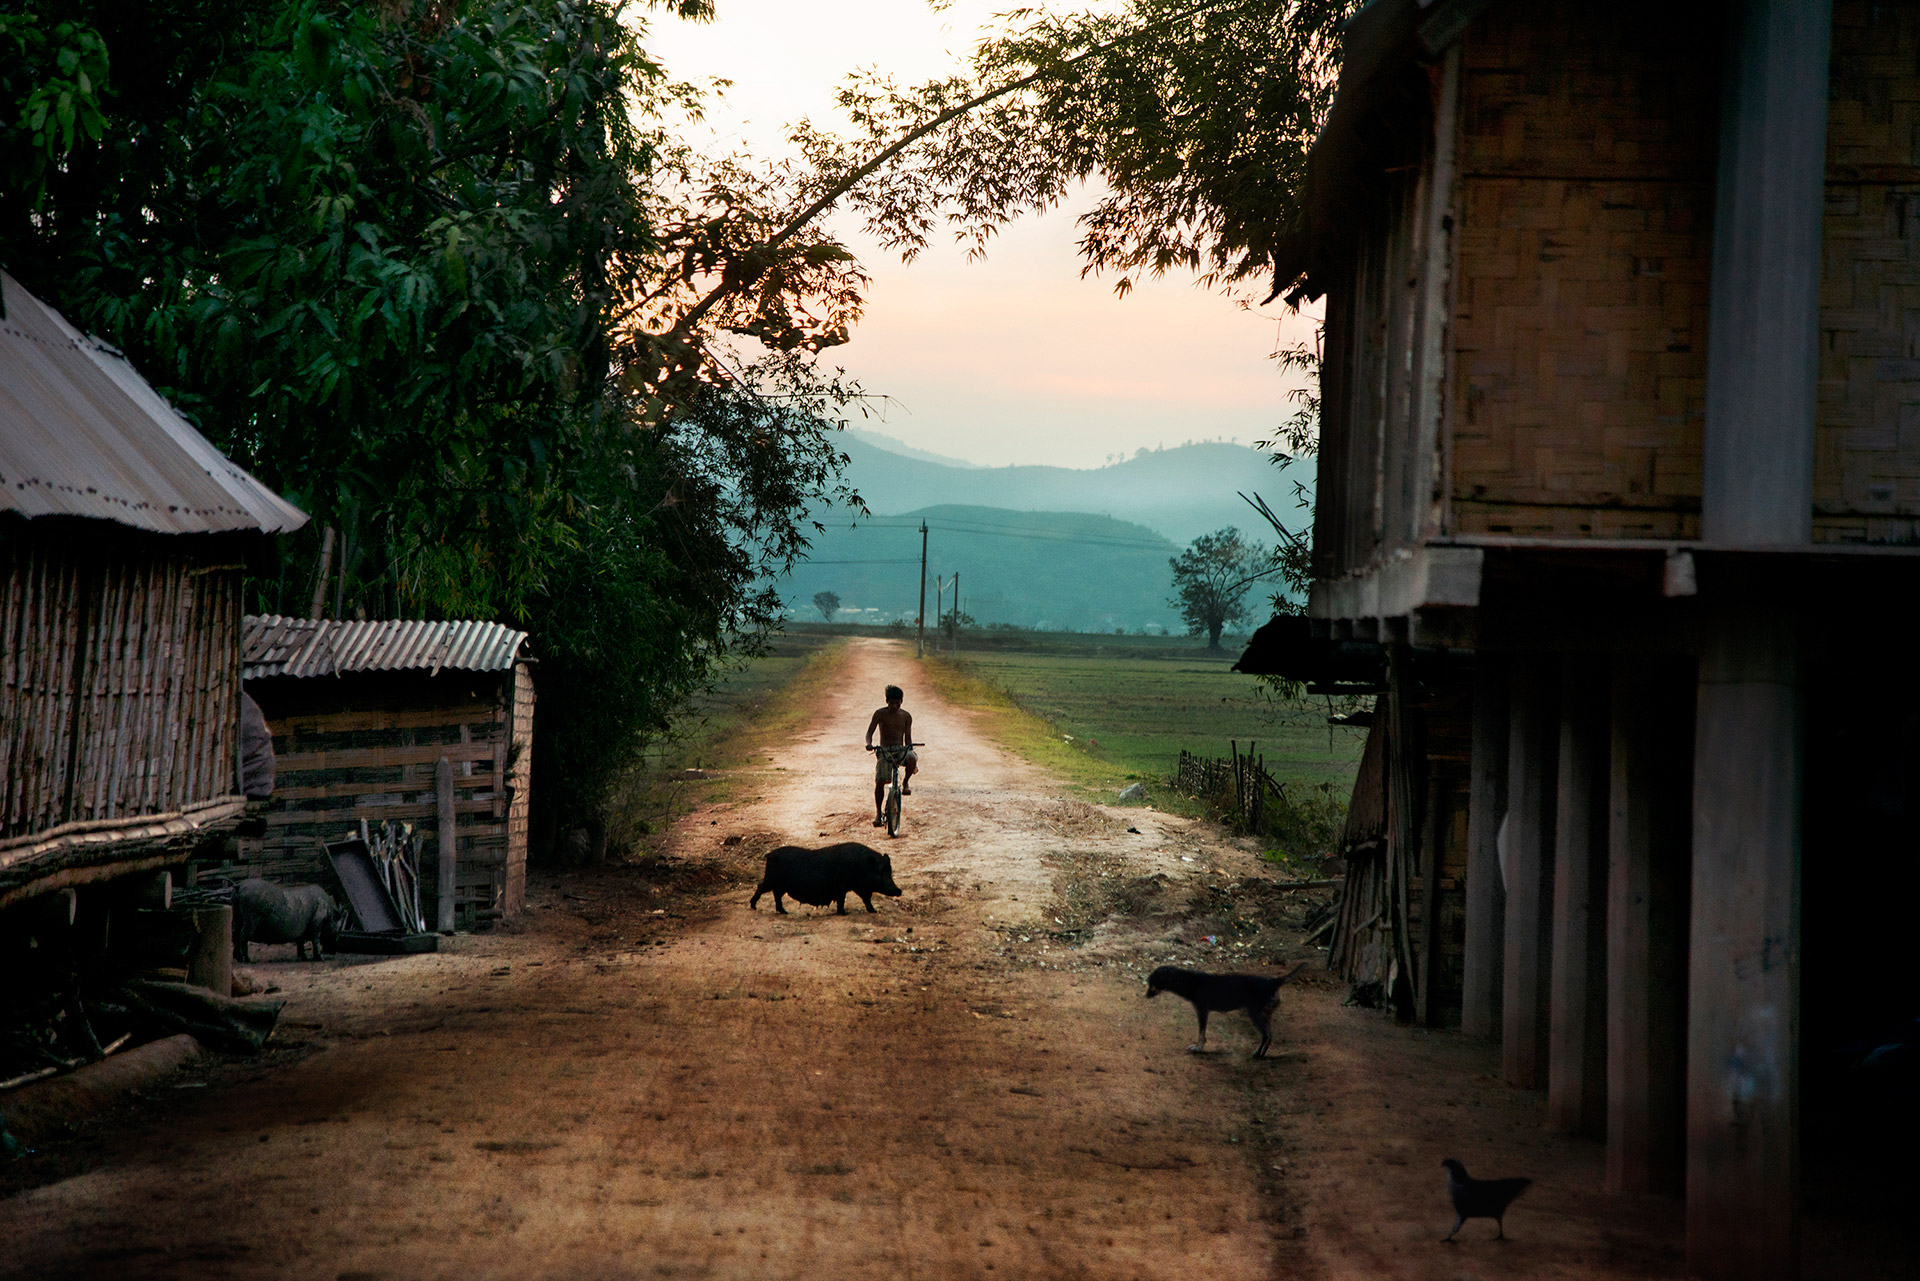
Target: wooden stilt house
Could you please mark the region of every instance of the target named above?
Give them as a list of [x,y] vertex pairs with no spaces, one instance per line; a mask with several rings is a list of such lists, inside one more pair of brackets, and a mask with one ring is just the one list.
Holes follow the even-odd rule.
[[80,911],[97,885],[174,866],[239,822],[245,805],[240,778],[242,564],[251,546],[266,535],[298,529],[307,518],[223,457],[160,397],[117,352],[87,337],[0,271],[0,911],[37,896],[77,888]]
[[[242,840],[226,871],[286,880],[325,880],[331,875],[319,846],[367,823],[411,823],[423,837],[422,896],[430,922],[444,893],[450,894],[454,923],[465,930],[517,912],[524,906],[534,698],[527,634],[493,622],[400,620],[360,621],[248,616],[244,636],[245,681],[274,735],[277,775],[275,795],[264,811],[265,835]],[[455,835],[455,884],[444,886],[434,856],[444,813],[451,811]]]
[[[1372,0],[1349,24],[1337,97],[1308,161],[1306,217],[1276,257],[1277,290],[1326,303],[1310,628],[1325,646],[1373,646],[1384,668],[1384,868],[1351,886],[1375,901],[1415,992],[1454,984],[1422,940],[1419,904],[1462,873],[1458,1017],[1463,1033],[1497,1042],[1508,1081],[1544,1091],[1552,1127],[1605,1140],[1611,1189],[1685,1193],[1688,1274],[1759,1281],[1798,1275],[1803,1211],[1823,1187],[1914,1190],[1908,1150],[1920,1130],[1920,1092],[1875,1073],[1875,1047],[1911,1046],[1916,1015],[1905,932],[1868,908],[1904,913],[1920,891],[1920,680],[1907,653],[1920,591],[1920,168],[1913,104],[1920,99],[1920,7],[1824,0],[1739,0],[1721,5],[1585,4],[1569,0]],[[1241,666],[1314,680],[1293,654]],[[1453,1003],[1433,1000],[1411,1016],[1450,1024]]]

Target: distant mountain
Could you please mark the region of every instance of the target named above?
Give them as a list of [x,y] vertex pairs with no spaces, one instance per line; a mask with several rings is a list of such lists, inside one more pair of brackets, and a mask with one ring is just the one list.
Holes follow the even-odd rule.
[[887,436],[857,428],[850,427],[845,430],[845,436],[887,452],[911,459],[967,470],[981,469],[987,466],[919,449]]
[[815,535],[810,555],[778,589],[800,616],[815,617],[810,600],[817,591],[833,591],[842,599],[842,621],[884,622],[916,616],[919,597],[920,521],[929,525],[926,612],[930,626],[935,617],[936,583],[960,572],[961,609],[982,624],[1005,623],[1056,630],[1183,630],[1166,599],[1172,587],[1168,561],[1180,548],[1148,528],[1103,516],[1078,513],[1011,511],[997,508],[944,504],[861,521],[851,529],[844,513],[825,517],[826,532]]
[[937,504],[957,504],[1031,512],[1099,514],[1143,526],[1183,546],[1199,535],[1232,524],[1267,543],[1273,541],[1272,531],[1236,494],[1259,492],[1283,518],[1306,517],[1293,505],[1294,480],[1312,487],[1313,471],[1310,461],[1280,470],[1261,451],[1235,444],[1203,443],[1143,452],[1125,461],[1096,469],[1031,466],[979,468],[906,456],[903,446],[867,433],[849,431],[837,439],[851,460],[846,476],[876,515],[894,515]]

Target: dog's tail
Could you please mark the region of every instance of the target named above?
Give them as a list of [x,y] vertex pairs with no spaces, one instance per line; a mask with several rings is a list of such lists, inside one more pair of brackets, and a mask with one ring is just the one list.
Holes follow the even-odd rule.
[[1279,987],[1289,982],[1307,967],[1308,962],[1303,961],[1284,974],[1272,980],[1274,990],[1277,992]]

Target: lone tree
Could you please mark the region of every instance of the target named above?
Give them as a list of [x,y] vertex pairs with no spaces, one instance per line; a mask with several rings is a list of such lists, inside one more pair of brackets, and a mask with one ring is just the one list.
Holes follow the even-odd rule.
[[1207,632],[1210,649],[1217,650],[1224,625],[1247,618],[1244,599],[1251,585],[1279,570],[1270,549],[1246,539],[1232,526],[1196,538],[1178,557],[1170,558],[1175,590],[1168,602],[1179,610],[1192,635]]
[[834,614],[841,608],[841,600],[835,592],[822,590],[812,597],[812,603],[820,612],[826,622],[832,623]]

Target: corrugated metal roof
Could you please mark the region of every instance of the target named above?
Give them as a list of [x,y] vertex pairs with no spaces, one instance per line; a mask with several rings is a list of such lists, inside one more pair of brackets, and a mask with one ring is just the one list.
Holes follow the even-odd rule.
[[0,271],[0,506],[28,516],[65,515],[98,518],[156,532],[185,533],[248,530],[287,532],[303,526],[308,517],[226,458],[175,411],[117,352],[78,331],[4,272]]
[[493,622],[402,620],[327,620],[249,615],[244,619],[242,660],[244,679],[278,676],[310,677],[349,672],[453,669],[495,672],[511,670],[529,634]]

